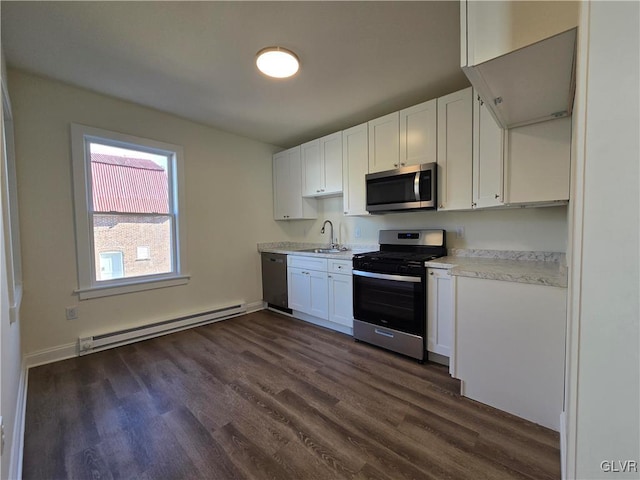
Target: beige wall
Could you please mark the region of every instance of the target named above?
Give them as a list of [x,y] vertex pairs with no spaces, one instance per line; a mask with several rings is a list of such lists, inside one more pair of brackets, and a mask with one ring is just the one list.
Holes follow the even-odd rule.
[[[14,111],[24,276],[23,333],[25,354],[75,342],[79,336],[94,334],[208,310],[214,307],[240,301],[252,302],[261,300],[260,263],[255,243],[288,237],[285,228],[272,220],[271,156],[275,147],[210,128],[153,110],[20,72],[10,71],[9,82]],[[79,301],[73,292],[77,285],[70,149],[70,126],[73,122],[184,146],[185,164],[188,270],[192,277],[188,285],[89,300]],[[79,320],[65,320],[65,306],[78,305]]]

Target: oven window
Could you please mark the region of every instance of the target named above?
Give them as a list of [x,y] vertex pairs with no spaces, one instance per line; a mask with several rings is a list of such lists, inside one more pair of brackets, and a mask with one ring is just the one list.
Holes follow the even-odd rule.
[[353,281],[354,289],[354,318],[363,321],[388,328],[413,334],[423,336],[426,326],[423,282],[417,283],[378,279],[354,275]]
[[415,202],[416,200],[414,183],[415,179],[415,172],[409,174],[397,175],[376,179],[367,180],[367,205],[380,205],[400,203]]

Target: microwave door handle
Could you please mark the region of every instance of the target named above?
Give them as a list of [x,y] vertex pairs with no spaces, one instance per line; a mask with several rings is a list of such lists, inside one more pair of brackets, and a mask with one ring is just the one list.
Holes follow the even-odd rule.
[[414,189],[415,199],[416,203],[421,201],[420,188],[420,179],[421,173],[422,172],[418,171],[415,173],[414,184]]

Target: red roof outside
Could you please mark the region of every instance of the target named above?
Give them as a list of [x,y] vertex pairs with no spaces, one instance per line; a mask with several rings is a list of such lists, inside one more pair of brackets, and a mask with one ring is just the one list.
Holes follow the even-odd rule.
[[96,153],[91,153],[91,170],[93,185],[93,210],[99,212],[165,213],[169,213],[168,177],[166,171],[152,160],[121,157]]

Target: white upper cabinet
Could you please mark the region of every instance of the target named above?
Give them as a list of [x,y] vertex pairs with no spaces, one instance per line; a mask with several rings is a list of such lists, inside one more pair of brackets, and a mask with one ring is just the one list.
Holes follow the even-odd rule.
[[302,193],[303,196],[312,196],[319,195],[321,191],[321,187],[323,183],[322,178],[322,172],[320,156],[320,149],[319,138],[300,145],[301,152],[302,178],[303,182]]
[[476,94],[474,103],[473,122],[473,208],[493,207],[503,205],[504,141],[504,130],[498,126],[482,100]]
[[320,156],[324,181],[322,188],[324,195],[332,195],[341,194],[343,190],[343,165],[342,132],[336,132],[336,133],[320,138]]
[[342,194],[342,132],[338,132],[306,143],[301,146],[303,189],[303,196],[310,197],[337,195]]
[[343,196],[344,214],[352,216],[361,215],[368,215],[366,208],[366,191],[365,176],[368,172],[368,125],[366,123],[347,129],[342,132],[343,163]]
[[304,219],[312,219],[317,218],[317,207],[316,200],[304,198],[302,196],[301,151],[301,147],[299,146],[278,153],[273,156],[273,180],[274,202],[274,219],[279,220]]
[[464,72],[486,102],[493,116],[504,129],[571,115],[575,82],[574,65],[576,34],[580,1],[490,1],[486,2],[461,0],[461,65]]
[[399,111],[400,167],[436,162],[437,152],[437,98]]
[[395,112],[368,122],[369,139],[369,173],[373,173],[383,171],[399,168],[400,164],[399,129],[399,112]]
[[438,210],[469,210],[472,206],[472,179],[473,151],[472,147],[473,131],[473,92],[471,87],[437,99],[437,130],[438,134],[437,149],[437,159],[438,169],[437,173],[438,187]]
[[571,118],[558,119],[512,129],[506,132],[507,137],[505,156],[505,194],[504,203],[509,204],[528,204],[562,202],[568,201],[570,188],[571,122]]

